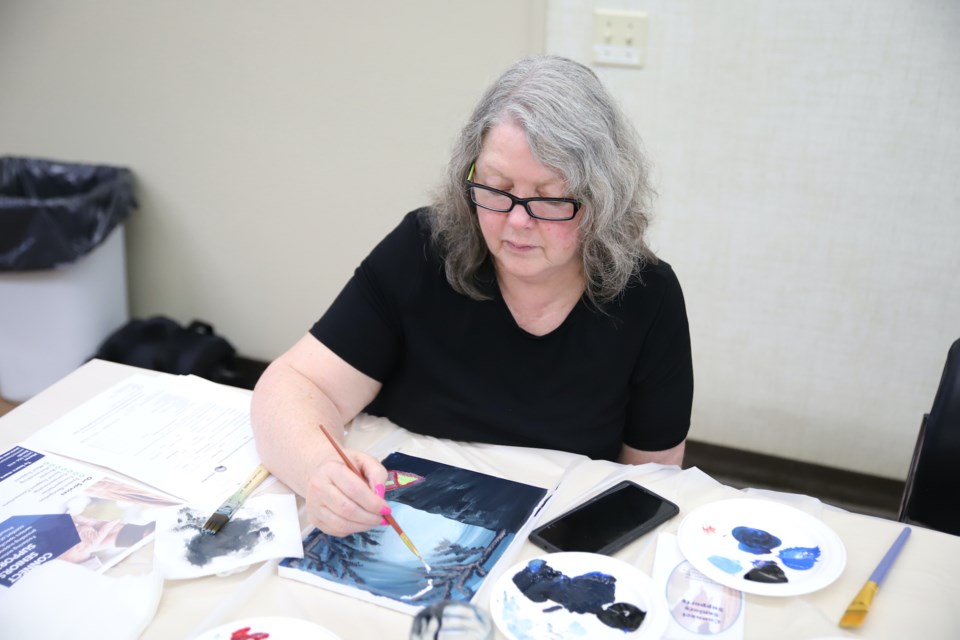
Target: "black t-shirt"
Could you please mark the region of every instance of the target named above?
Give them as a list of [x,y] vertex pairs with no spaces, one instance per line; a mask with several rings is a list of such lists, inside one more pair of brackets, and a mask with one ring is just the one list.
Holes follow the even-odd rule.
[[689,427],[693,388],[689,331],[681,288],[670,266],[664,262],[647,267],[618,300],[606,305],[602,314],[582,299],[556,331],[536,337],[517,326],[488,268],[490,301],[477,301],[453,290],[446,279],[443,263],[430,239],[428,226],[414,210],[368,255],[329,309],[310,330],[315,337],[357,369],[382,383],[382,390],[365,410],[417,433],[451,439],[564,450],[615,461],[623,444],[642,450],[664,450],[683,442]]

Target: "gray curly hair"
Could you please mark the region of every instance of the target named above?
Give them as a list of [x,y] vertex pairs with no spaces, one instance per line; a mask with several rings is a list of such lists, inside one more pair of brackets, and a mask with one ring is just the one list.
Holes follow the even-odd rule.
[[533,155],[539,162],[563,176],[570,193],[584,204],[576,220],[580,231],[580,250],[588,300],[598,307],[616,298],[647,263],[658,262],[643,238],[650,219],[649,207],[655,194],[648,182],[648,168],[637,133],[593,71],[575,61],[555,56],[533,56],[516,62],[486,91],[456,141],[443,183],[436,191],[428,217],[434,238],[444,258],[447,278],[454,289],[477,300],[489,299],[475,276],[489,255],[465,182],[468,172],[480,153],[486,133],[497,124],[510,118],[523,128]]

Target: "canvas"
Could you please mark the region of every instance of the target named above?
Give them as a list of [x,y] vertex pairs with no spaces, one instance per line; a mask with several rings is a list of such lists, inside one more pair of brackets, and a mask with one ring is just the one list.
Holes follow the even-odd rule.
[[327,535],[315,529],[304,538],[304,558],[286,558],[280,564],[279,575],[307,582],[399,610],[411,612],[443,599],[469,601],[545,497],[545,489],[396,452],[382,461],[390,473],[386,497],[397,521],[416,546],[429,566],[429,571],[405,545],[395,531],[386,526],[340,538]]

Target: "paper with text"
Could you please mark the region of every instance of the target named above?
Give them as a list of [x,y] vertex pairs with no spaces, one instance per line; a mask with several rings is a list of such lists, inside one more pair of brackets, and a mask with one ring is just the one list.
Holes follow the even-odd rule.
[[206,380],[187,377],[174,378],[136,374],[111,387],[38,432],[26,441],[25,445],[110,468],[193,504],[216,506],[249,476],[259,463],[249,419],[248,395],[224,391]]

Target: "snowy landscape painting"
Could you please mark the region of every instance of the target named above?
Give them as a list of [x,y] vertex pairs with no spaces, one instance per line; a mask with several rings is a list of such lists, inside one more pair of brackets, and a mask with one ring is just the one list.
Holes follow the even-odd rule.
[[382,463],[391,473],[386,496],[394,517],[424,557],[427,567],[409,550],[395,531],[387,525],[341,538],[327,535],[315,529],[304,538],[304,558],[286,558],[280,565],[280,575],[350,594],[402,611],[412,611],[443,599],[470,600],[485,578],[545,496],[544,489],[400,453],[391,453]]

